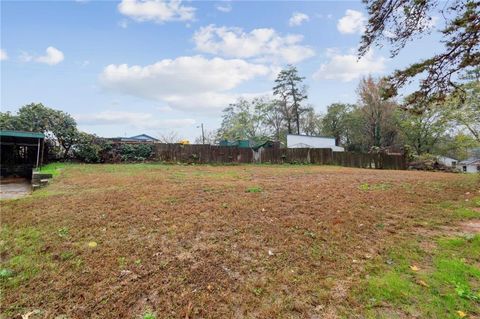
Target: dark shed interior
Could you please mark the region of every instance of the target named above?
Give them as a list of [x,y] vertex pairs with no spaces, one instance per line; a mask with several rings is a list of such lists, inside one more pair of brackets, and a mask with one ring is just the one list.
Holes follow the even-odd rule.
[[0,157],[0,167],[1,177],[16,176],[28,178],[30,179],[32,175],[32,170],[42,164],[44,141],[44,133],[19,131],[12,131],[2,130],[0,133],[0,144],[1,148]]

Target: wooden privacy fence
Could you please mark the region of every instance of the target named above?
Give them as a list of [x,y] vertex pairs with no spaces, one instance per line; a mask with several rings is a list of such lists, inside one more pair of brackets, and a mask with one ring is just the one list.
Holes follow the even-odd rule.
[[333,152],[330,148],[322,149],[298,148],[262,148],[255,150],[248,148],[195,144],[185,145],[156,143],[154,146],[154,159],[167,162],[196,163],[269,163],[276,164],[289,163],[308,164],[337,165],[350,167],[392,169],[406,169],[406,162],[403,155],[374,154],[368,154],[349,152]]

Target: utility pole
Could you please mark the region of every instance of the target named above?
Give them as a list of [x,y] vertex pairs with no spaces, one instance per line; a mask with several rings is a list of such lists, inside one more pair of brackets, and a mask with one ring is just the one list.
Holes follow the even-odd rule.
[[197,126],[197,128],[200,128],[201,126],[202,136],[202,143],[204,146],[205,142],[204,130],[204,126],[202,122],[200,126]]

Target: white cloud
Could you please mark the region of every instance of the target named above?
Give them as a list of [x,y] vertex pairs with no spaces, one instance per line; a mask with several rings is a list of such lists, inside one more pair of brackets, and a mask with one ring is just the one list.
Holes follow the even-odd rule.
[[189,21],[194,20],[196,8],[182,5],[182,0],[123,0],[118,6],[119,12],[139,22],[152,21],[158,23],[162,23],[170,21]]
[[210,25],[201,28],[195,33],[193,39],[196,45],[196,49],[202,52],[221,55],[226,57],[243,58],[254,58],[258,61],[268,61],[280,63],[297,63],[314,55],[314,50],[308,46],[299,44],[303,41],[303,36],[299,35],[292,35],[280,36],[274,29],[266,28],[253,29],[251,32],[245,32],[240,28],[218,27],[214,25]]
[[368,51],[359,61],[355,52],[351,52],[350,54],[340,54],[336,49],[329,49],[327,52],[328,62],[321,65],[319,69],[313,76],[316,80],[324,79],[331,80],[340,80],[344,82],[348,82],[357,79],[362,76],[370,74],[375,74],[382,73],[385,69],[385,64],[386,60],[383,56],[375,57],[373,50]]
[[54,65],[58,64],[64,60],[64,56],[63,52],[54,47],[51,46],[46,49],[46,51],[45,55],[41,56],[35,56],[28,54],[30,53],[22,52],[20,59],[24,61],[25,62],[35,62],[42,63],[50,65]]
[[132,112],[109,110],[90,114],[76,114],[74,117],[80,125],[121,125],[144,129],[173,128],[179,128],[193,125],[197,122],[193,119],[188,118],[172,119],[157,119],[152,113]]
[[309,17],[307,14],[299,12],[295,12],[290,18],[289,21],[289,26],[299,26],[303,24],[305,22],[309,21],[310,18]]
[[361,34],[364,32],[365,26],[367,19],[362,12],[357,11],[349,9],[347,9],[345,14],[346,15],[339,19],[337,26],[337,30],[343,34],[354,34],[356,33]]
[[231,4],[228,2],[223,2],[225,3],[217,4],[215,7],[217,10],[226,13],[231,12],[232,8]]
[[8,59],[8,55],[6,51],[4,49],[0,49],[0,61],[6,60]]
[[220,58],[207,59],[201,56],[186,56],[173,59],[166,59],[150,65],[143,66],[113,65],[106,66],[100,76],[100,81],[103,86],[110,90],[143,98],[165,102],[169,106],[175,109],[188,110],[205,110],[225,107],[235,99],[235,94],[228,92],[241,84],[258,76],[266,76],[272,71],[264,65],[249,63],[243,60],[237,59],[228,60]]

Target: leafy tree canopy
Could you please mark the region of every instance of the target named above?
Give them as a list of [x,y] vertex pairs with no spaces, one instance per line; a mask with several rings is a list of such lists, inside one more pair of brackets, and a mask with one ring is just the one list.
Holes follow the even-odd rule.
[[457,0],[444,3],[439,1],[419,0],[364,0],[369,16],[365,32],[362,37],[359,53],[360,58],[366,54],[372,46],[379,46],[385,41],[392,46],[391,53],[392,57],[396,56],[409,41],[415,38],[420,37],[431,30],[433,17],[437,15],[442,16],[445,21],[445,27],[440,31],[442,35],[443,51],[429,58],[410,65],[404,69],[395,71],[388,79],[389,87],[384,91],[385,96],[390,97],[398,94],[398,90],[412,82],[415,78],[419,79],[419,87],[406,98],[405,105],[414,107],[425,105],[435,100],[444,100],[448,95],[458,90],[459,73],[480,65],[480,2],[473,0]]

